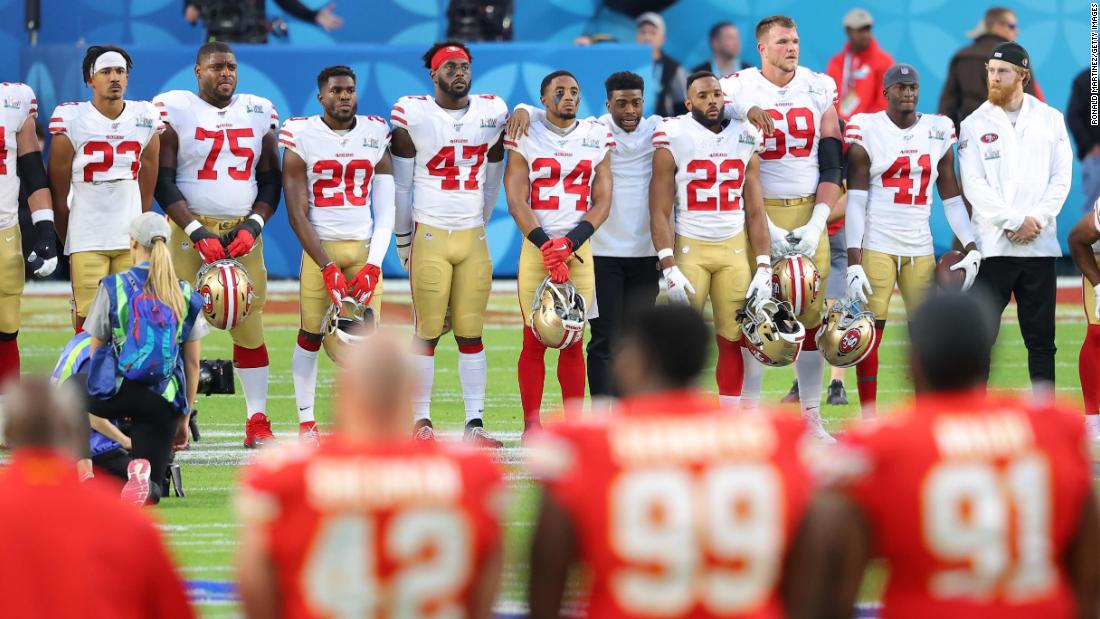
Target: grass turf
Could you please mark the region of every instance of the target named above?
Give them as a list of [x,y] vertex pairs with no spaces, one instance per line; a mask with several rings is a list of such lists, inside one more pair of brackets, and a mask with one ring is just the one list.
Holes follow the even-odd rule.
[[[200,397],[198,404],[202,440],[180,456],[187,498],[166,498],[156,510],[186,579],[231,580],[236,529],[230,502],[241,463],[249,456],[242,446],[244,414],[243,399],[239,393],[233,396]],[[492,296],[489,315],[498,316],[485,332],[489,374],[485,415],[487,427],[507,442],[500,459],[508,470],[514,492],[511,513],[507,521],[506,566],[500,601],[521,603],[524,592],[526,544],[533,523],[534,489],[524,476],[517,442],[522,423],[515,369],[521,342],[514,292]],[[56,297],[28,297],[23,304],[24,325],[19,339],[24,373],[49,373],[70,332],[66,300]],[[296,313],[267,313],[265,320],[271,367],[268,413],[277,437],[296,438],[297,422],[289,362],[296,341],[297,319]],[[457,368],[457,351],[452,339],[444,338],[437,351],[432,414],[438,431],[457,439],[464,417]],[[879,401],[882,410],[909,397],[910,385],[904,361],[905,342],[904,313],[896,296],[880,354]],[[1068,405],[1079,406],[1077,355],[1086,328],[1078,305],[1059,305],[1057,332],[1057,393]],[[1004,318],[991,380],[995,387],[1020,390],[1028,386],[1025,350],[1011,305]],[[822,413],[830,430],[836,431],[859,414],[853,370],[848,370],[849,406],[823,406]],[[322,354],[317,393],[318,422],[324,431],[329,425],[329,409],[335,366]],[[794,372],[787,368],[766,372],[763,393],[764,402],[776,402],[790,387]],[[203,357],[231,359],[231,340],[225,332],[215,332],[203,341]],[[554,356],[548,355],[544,411],[552,411],[561,405],[554,375]],[[224,617],[238,614],[233,605],[208,604],[199,606],[203,617]],[[390,294],[386,301],[399,310],[385,316],[407,315],[408,295]],[[713,361],[702,382],[704,388],[714,391]],[[864,588],[864,599],[875,599],[875,584]],[[387,325],[411,332],[407,324]]]

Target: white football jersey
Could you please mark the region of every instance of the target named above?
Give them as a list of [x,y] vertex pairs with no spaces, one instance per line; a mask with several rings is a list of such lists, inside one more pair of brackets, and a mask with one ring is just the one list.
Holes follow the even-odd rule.
[[783,87],[778,87],[766,79],[757,67],[752,67],[724,77],[720,81],[726,96],[742,113],[755,105],[767,111],[774,120],[775,130],[771,136],[765,136],[765,150],[761,155],[761,181],[764,197],[782,199],[797,198],[815,194],[819,182],[818,145],[821,134],[821,119],[826,110],[835,104],[837,99],[836,85],[831,77],[799,66],[792,80]]
[[530,184],[529,203],[541,226],[550,237],[563,236],[577,225],[591,207],[591,190],[596,168],[615,146],[614,138],[604,124],[591,120],[579,120],[568,135],[559,135],[542,122],[532,124],[527,134],[515,142],[505,138],[505,147],[522,155],[528,162]]
[[138,181],[142,152],[151,139],[165,129],[157,109],[151,102],[126,100],[122,114],[116,119],[107,118],[89,102],[60,103],[51,116],[49,130],[52,135],[64,135],[71,141],[74,150],[69,201],[70,212],[65,253],[99,250],[117,250],[129,247],[129,226],[131,221],[141,213],[141,195]]
[[[1093,223],[1098,233],[1100,233],[1100,197],[1092,204]],[[1100,239],[1091,246],[1094,255],[1100,255]]]
[[178,134],[178,152],[176,185],[184,196],[192,213],[207,216],[230,218],[247,216],[251,211],[258,192],[255,170],[261,153],[263,137],[270,131],[278,127],[279,117],[273,105],[268,99],[248,94],[235,94],[225,108],[217,108],[190,91],[176,90],[157,95],[153,100],[162,112],[162,118]]
[[0,84],[0,101],[3,105],[0,115],[0,229],[5,229],[18,224],[18,203],[20,183],[16,165],[18,154],[17,135],[27,120],[37,118],[37,102],[33,90],[25,84],[4,82]]
[[386,121],[378,116],[357,115],[355,125],[348,133],[341,135],[332,130],[319,115],[287,119],[279,131],[279,144],[301,157],[306,165],[309,202],[309,218],[321,240],[370,240],[373,230],[371,187],[376,165],[386,152],[390,135]]
[[762,133],[746,121],[733,119],[717,134],[698,123],[689,113],[666,120],[653,135],[654,147],[668,149],[676,162],[676,195],[675,226],[676,234],[703,241],[721,241],[739,234],[744,228],[745,217],[742,191],[747,169],[754,153],[764,152],[764,145]]
[[392,127],[407,129],[416,149],[413,194],[413,218],[415,222],[452,230],[476,228],[485,224],[482,204],[488,151],[497,143],[507,124],[508,108],[503,100],[493,95],[469,95],[469,108],[457,119],[428,96],[404,96],[396,102],[391,111]]
[[938,175],[938,164],[956,141],[954,123],[946,117],[934,114],[919,114],[916,123],[907,129],[901,129],[888,117],[885,112],[854,114],[845,128],[845,143],[860,145],[870,157],[870,180],[866,221],[862,247],[897,256],[921,256],[934,254],[932,235],[929,222],[933,191]]

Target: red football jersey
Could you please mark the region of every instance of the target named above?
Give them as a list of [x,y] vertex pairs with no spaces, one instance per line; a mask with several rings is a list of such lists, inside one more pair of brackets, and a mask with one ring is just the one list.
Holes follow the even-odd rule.
[[722,413],[715,400],[690,392],[674,392],[626,403],[610,425],[594,421],[550,428],[530,458],[533,472],[568,513],[577,533],[581,557],[591,578],[587,614],[601,619],[742,617],[747,618],[778,618],[784,615],[776,592],[785,552],[807,503],[811,482],[798,451],[804,428],[800,420]]
[[1075,602],[1060,561],[1077,528],[1092,483],[1081,416],[1049,407],[1037,408],[1012,400],[974,393],[917,400],[917,405],[882,422],[847,434],[831,461],[844,469],[837,482],[863,509],[870,519],[875,553],[889,561],[890,574],[884,596],[883,619],[917,618],[966,619],[981,616],[1002,619],[1042,617],[1048,619],[1074,616]]
[[296,447],[260,460],[245,473],[239,509],[246,526],[260,526],[275,566],[282,618],[358,617],[467,616],[467,603],[478,574],[490,552],[500,543],[500,512],[503,507],[502,473],[487,456],[464,450],[410,442],[355,444],[333,439],[316,450]]
[[118,486],[95,479],[82,483],[78,480],[75,462],[66,455],[44,449],[22,448],[13,452],[11,462],[0,470],[0,588],[0,615],[7,617],[48,617],[54,619],[81,619],[92,617],[131,619],[154,617],[161,619],[191,619],[194,614],[188,602],[184,585],[173,565],[164,542],[149,513],[119,500]]

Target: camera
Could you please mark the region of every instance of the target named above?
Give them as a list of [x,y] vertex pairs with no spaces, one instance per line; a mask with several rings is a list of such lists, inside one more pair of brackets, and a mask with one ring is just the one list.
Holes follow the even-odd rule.
[[217,394],[235,394],[235,387],[232,362],[228,360],[213,360],[201,359],[200,363],[198,389],[198,393],[207,396]]

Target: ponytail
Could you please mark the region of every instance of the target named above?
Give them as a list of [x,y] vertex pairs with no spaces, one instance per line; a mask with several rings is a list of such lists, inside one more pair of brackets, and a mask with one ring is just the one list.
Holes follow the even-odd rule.
[[185,318],[187,305],[181,290],[179,280],[176,275],[169,251],[164,238],[156,237],[150,250],[150,271],[145,286],[145,293],[157,297],[171,308],[180,322]]

